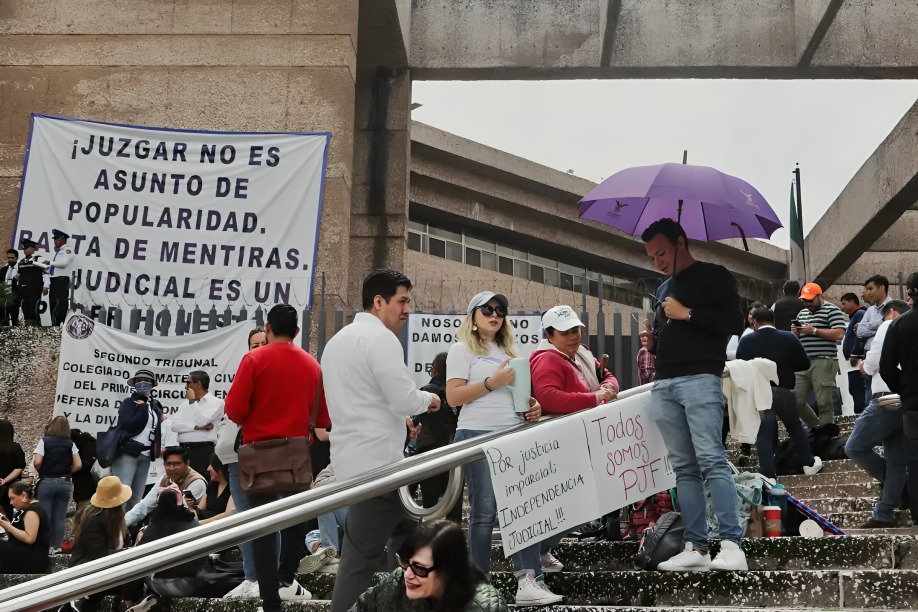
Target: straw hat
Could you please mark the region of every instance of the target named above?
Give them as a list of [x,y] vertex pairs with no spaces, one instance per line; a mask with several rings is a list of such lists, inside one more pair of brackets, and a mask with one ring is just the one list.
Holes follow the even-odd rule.
[[116,507],[128,501],[132,495],[132,491],[131,487],[123,484],[117,476],[108,476],[101,479],[97,485],[96,492],[91,498],[90,502],[93,506],[101,508],[111,508]]

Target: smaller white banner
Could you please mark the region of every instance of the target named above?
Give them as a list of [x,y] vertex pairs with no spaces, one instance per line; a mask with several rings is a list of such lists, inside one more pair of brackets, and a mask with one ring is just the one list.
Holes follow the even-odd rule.
[[582,422],[576,419],[565,419],[541,424],[538,428],[505,437],[484,450],[497,502],[497,514],[501,529],[504,552],[508,556],[532,544],[556,534],[569,531],[601,514],[597,504],[596,485],[586,447],[586,437]]
[[578,415],[586,430],[599,505],[603,513],[618,509],[675,486],[675,477],[662,436],[652,417],[651,408],[652,404],[651,393],[647,392],[582,412]]
[[[458,340],[458,330],[467,315],[461,314],[436,314],[414,313],[409,315],[406,355],[406,362],[418,387],[428,384],[430,377],[430,367],[436,355],[441,352],[448,352],[449,348]],[[529,357],[536,347],[540,340],[541,317],[537,315],[509,315],[508,320],[513,329],[516,343],[517,357]]]
[[206,371],[210,378],[210,393],[222,399],[229,390],[239,364],[248,347],[247,343],[248,333],[254,326],[250,321],[198,334],[179,336],[146,336],[124,332],[101,324],[79,313],[71,313],[63,327],[59,368],[57,380],[54,414],[66,416],[72,427],[94,434],[106,430],[117,422],[119,403],[132,392],[126,381],[139,369],[150,369],[158,381],[152,395],[163,404],[166,419],[172,415],[184,400],[185,379],[192,370]]

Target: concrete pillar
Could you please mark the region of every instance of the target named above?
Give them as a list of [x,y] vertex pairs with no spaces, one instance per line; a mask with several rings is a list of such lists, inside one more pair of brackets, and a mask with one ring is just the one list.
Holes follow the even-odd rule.
[[410,131],[411,76],[408,67],[407,13],[401,3],[390,0],[364,0],[361,4],[359,31],[360,42],[357,59],[356,104],[354,127],[353,192],[350,223],[349,303],[359,310],[362,278],[376,268],[405,269],[405,260],[410,162]]

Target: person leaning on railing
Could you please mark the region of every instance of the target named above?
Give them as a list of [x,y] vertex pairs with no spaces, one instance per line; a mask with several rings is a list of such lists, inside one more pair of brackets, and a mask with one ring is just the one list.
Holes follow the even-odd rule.
[[[476,294],[469,303],[466,317],[458,331],[459,341],[450,348],[447,359],[447,400],[452,405],[463,405],[454,439],[458,442],[519,425],[524,420],[537,421],[541,415],[541,407],[534,398],[530,398],[530,410],[523,415],[515,412],[512,394],[508,388],[514,379],[514,370],[507,365],[516,354],[512,327],[507,320],[508,300],[504,295],[486,291]],[[469,546],[473,560],[485,574],[490,572],[492,531],[497,515],[497,507],[487,460],[483,458],[463,465],[463,473],[467,484],[470,505],[469,530]],[[540,559],[540,547],[537,542],[510,556],[518,582],[516,605],[548,605],[559,602],[563,597],[554,594],[544,585]]]
[[400,567],[382,579],[378,584],[362,594],[349,612],[381,612],[392,610],[407,612],[451,611],[484,612],[505,612],[509,609],[496,589],[487,582],[483,573],[471,562],[463,533],[459,526],[447,520],[440,520],[421,524],[408,538],[398,552],[398,560]]

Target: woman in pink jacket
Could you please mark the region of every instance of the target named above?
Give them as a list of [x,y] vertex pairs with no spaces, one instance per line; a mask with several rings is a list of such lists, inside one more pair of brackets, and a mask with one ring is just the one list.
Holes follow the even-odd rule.
[[558,414],[575,412],[615,400],[619,390],[619,383],[610,371],[602,367],[587,347],[582,344],[581,329],[585,326],[569,306],[562,305],[550,309],[542,316],[542,326],[546,336],[530,358],[532,393],[546,414]]

